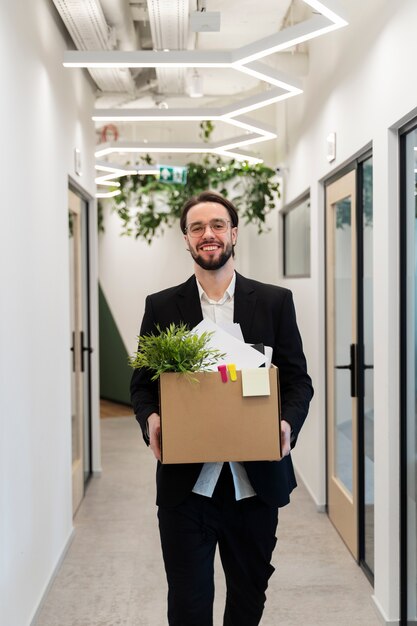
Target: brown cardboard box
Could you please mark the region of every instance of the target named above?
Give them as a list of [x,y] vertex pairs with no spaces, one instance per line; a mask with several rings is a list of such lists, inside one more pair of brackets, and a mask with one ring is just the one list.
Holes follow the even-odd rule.
[[192,382],[185,374],[165,373],[160,376],[160,388],[162,444],[162,463],[180,463],[231,461],[279,460],[281,456],[280,423],[280,408],[278,374],[277,368],[273,367],[269,370],[270,396],[262,396],[242,397],[242,373],[237,371],[237,382],[222,383],[219,372],[200,372],[192,375],[199,382]]

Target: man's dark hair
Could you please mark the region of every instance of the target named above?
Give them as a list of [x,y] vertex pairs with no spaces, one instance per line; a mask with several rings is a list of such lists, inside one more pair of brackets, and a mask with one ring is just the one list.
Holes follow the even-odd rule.
[[237,227],[239,219],[237,209],[230,201],[214,191],[205,191],[197,195],[192,197],[186,202],[182,208],[180,220],[180,226],[183,233],[185,233],[187,216],[189,210],[196,205],[201,203],[210,202],[219,204],[225,207],[229,214],[232,227]]

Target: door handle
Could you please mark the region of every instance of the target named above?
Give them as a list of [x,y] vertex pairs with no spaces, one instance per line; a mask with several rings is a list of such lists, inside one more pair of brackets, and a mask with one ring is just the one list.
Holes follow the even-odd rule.
[[[93,352],[93,348],[90,346],[84,346],[84,331],[80,331],[80,344],[81,366],[81,371],[84,372],[84,353],[87,352],[90,354]],[[75,333],[73,330],[72,335],[72,345],[70,349],[72,353],[72,364],[73,372],[77,371],[76,370],[75,359]]]
[[90,354],[93,352],[93,348],[90,346],[85,346],[84,343],[84,331],[80,331],[80,338],[81,358],[81,371],[84,372],[84,353],[87,352]]
[[72,335],[72,345],[70,349],[72,353],[72,371],[75,372],[75,333],[73,330]]
[[[350,364],[344,365],[335,366],[335,369],[343,370],[346,369],[350,370],[351,374],[350,378],[351,386],[351,397],[358,397],[358,344],[350,344]],[[367,367],[373,367],[372,365]]]

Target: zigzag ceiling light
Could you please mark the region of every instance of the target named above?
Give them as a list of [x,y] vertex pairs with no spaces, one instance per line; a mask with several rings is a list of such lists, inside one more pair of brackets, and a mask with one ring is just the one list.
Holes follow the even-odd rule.
[[108,142],[101,144],[96,153],[96,158],[116,153],[213,153],[255,163],[262,160],[242,152],[240,148],[275,138],[275,130],[242,115],[301,93],[301,81],[289,77],[260,62],[262,58],[348,25],[343,7],[335,0],[302,0],[316,12],[311,18],[238,49],[225,51],[70,51],[64,53],[64,67],[100,68],[135,68],[158,67],[172,68],[177,67],[198,68],[205,67],[230,68],[262,80],[269,85],[269,90],[220,108],[206,108],[202,107],[170,110],[128,108],[96,110],[92,120],[105,122],[194,121],[220,121],[244,130],[246,134],[215,143],[162,143]]

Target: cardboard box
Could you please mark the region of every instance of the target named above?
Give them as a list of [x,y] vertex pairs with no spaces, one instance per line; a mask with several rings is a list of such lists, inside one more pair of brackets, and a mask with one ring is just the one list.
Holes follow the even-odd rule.
[[165,373],[160,376],[160,402],[162,450],[162,462],[167,464],[180,463],[231,461],[279,460],[281,456],[279,383],[277,368],[273,367],[268,371],[270,388],[270,395],[244,397],[242,393],[242,372],[237,371],[237,381],[222,382],[220,372],[200,372],[192,375],[198,381],[192,382],[185,374]]

